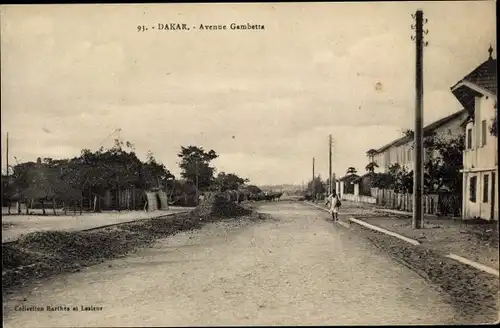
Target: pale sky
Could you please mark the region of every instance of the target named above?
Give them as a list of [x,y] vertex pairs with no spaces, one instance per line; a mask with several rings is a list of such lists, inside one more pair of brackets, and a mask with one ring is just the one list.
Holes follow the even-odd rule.
[[[332,134],[335,141],[333,167],[337,176],[342,176],[350,165],[362,173],[367,162],[365,152],[371,148],[378,148],[401,135],[401,129],[413,127],[415,97],[415,45],[411,40],[413,20],[411,14],[421,8],[427,20],[429,46],[424,50],[424,119],[426,124],[461,109],[450,91],[450,87],[487,59],[490,42],[496,49],[495,1],[467,2],[452,1],[429,3],[308,3],[246,4],[83,5],[1,6],[1,93],[2,171],[5,166],[5,134],[9,131],[10,147],[9,161],[34,161],[38,156],[57,158],[78,156],[82,148],[96,149],[115,128],[122,128],[121,137],[133,143],[140,158],[144,159],[148,149],[178,177],[179,173],[177,154],[182,146],[195,145],[214,150],[221,156],[213,163],[219,171],[234,172],[256,184],[300,183],[312,177],[312,158],[316,157],[316,171],[326,178],[328,171],[328,134]],[[185,23],[189,26],[204,24],[263,24],[266,30],[242,31],[157,31],[137,32],[137,25],[155,26],[171,22]]]

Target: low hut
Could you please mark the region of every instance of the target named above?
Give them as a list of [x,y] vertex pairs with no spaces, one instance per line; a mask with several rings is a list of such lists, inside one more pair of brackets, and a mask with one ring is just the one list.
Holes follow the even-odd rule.
[[147,199],[146,208],[147,211],[166,210],[170,209],[169,208],[168,198],[166,192],[158,189],[151,189],[153,190],[145,191],[146,199]]

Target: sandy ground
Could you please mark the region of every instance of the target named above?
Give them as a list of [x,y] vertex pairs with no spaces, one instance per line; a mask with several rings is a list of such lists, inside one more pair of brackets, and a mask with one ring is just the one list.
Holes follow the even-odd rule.
[[57,230],[67,230],[67,231],[88,229],[101,226],[141,219],[151,218],[178,212],[187,212],[192,208],[180,207],[170,207],[170,210],[161,210],[152,212],[138,211],[114,211],[98,213],[85,213],[74,216],[69,213],[66,216],[62,215],[53,216],[49,215],[45,216],[31,215],[11,215],[2,217],[2,242],[14,241],[24,234],[36,231]]
[[500,316],[499,307],[499,279],[495,276],[476,269],[470,266],[448,258],[442,253],[421,245],[415,246],[401,240],[356,224],[350,224],[351,232],[363,236],[377,247],[396,260],[416,272],[427,281],[443,292],[447,299],[461,315],[461,322],[471,324],[481,324],[498,322]]
[[498,270],[499,266],[498,230],[482,225],[465,224],[461,221],[455,221],[447,219],[431,219],[425,220],[423,229],[416,230],[412,228],[412,218],[382,217],[364,217],[356,216],[366,222],[388,230],[419,241],[422,245],[427,246],[445,253],[452,253],[469,259]]
[[[326,220],[329,215],[303,204],[283,202],[262,205],[259,210],[273,215],[276,219],[257,224],[215,223],[207,225],[195,232],[184,232],[161,240],[153,246],[121,258],[44,281],[12,296],[4,302],[4,327],[115,326],[181,326],[204,325],[317,325],[384,324],[446,324],[461,323],[461,318],[438,291],[413,271],[394,261],[367,241],[341,226]],[[88,306],[103,307],[95,311],[42,311],[37,312],[19,311],[19,306],[59,306]]]
[[[448,217],[440,218],[436,216],[425,216],[423,229],[413,230],[411,216],[405,215],[400,215],[384,211],[378,211],[378,207],[371,204],[349,202],[344,200],[341,212],[345,218],[353,217],[358,218],[368,223],[419,241],[425,246],[447,254],[452,253],[469,259],[498,270],[500,267],[499,261],[498,232],[498,227],[490,225],[467,223],[461,220],[454,220]],[[323,206],[322,202],[316,205]]]

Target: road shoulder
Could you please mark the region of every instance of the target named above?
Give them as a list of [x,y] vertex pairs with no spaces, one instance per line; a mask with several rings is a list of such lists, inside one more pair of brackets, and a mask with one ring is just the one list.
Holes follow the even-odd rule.
[[[492,323],[497,321],[499,314],[498,310],[499,280],[497,276],[452,258],[448,257],[449,253],[446,249],[434,248],[420,240],[409,238],[416,236],[399,233],[392,230],[387,233],[388,229],[382,228],[372,222],[388,222],[395,219],[386,215],[379,217],[372,214],[368,220],[365,212],[361,217],[372,226],[376,226],[381,229],[373,229],[366,225],[361,225],[353,221],[349,226],[351,232],[359,234],[363,236],[398,262],[413,270],[448,296],[449,302],[471,322],[480,323]],[[348,219],[356,216],[355,211],[346,215]],[[308,206],[314,206],[321,210],[326,210],[318,205],[309,203]],[[410,243],[405,239],[410,239],[419,243]],[[348,208],[345,212],[349,212]]]

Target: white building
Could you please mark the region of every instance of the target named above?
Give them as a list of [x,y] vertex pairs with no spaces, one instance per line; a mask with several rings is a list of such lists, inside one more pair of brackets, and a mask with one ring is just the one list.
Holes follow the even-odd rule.
[[497,110],[497,84],[496,79],[497,61],[491,55],[493,50],[490,46],[488,60],[483,63],[452,87],[451,91],[468,112],[468,118],[462,123],[465,128],[465,150],[463,154],[463,202],[462,215],[464,219],[475,218],[480,218],[488,220],[498,220],[498,153],[497,137],[493,136],[490,132]]
[[[372,149],[367,152],[368,162],[375,162],[378,166],[374,172],[387,173],[390,166],[397,163],[402,167],[406,167],[409,172],[413,170],[414,153],[413,146],[413,137],[409,136],[405,136],[395,140],[378,149]],[[424,127],[424,135],[433,133],[443,138],[450,138],[465,134],[461,125],[468,115],[467,110],[463,109],[436,121]],[[427,151],[424,154],[424,162],[435,154]]]

